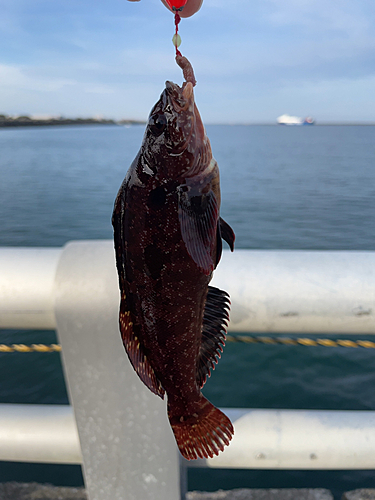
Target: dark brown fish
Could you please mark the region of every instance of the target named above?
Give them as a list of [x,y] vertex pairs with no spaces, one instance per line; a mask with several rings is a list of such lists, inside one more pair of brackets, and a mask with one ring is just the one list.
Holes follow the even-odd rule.
[[120,327],[123,342],[130,361],[138,375],[151,391],[163,398],[166,392],[168,399],[168,417],[181,453],[186,459],[206,458],[218,454],[229,442],[233,434],[233,428],[229,419],[206,399],[200,391],[222,351],[229,314],[229,297],[227,293],[209,286],[213,271],[221,257],[223,237],[233,251],[234,234],[230,226],[219,217],[220,193],[218,165],[212,156],[210,143],[194,100],[193,88],[195,80],[191,65],[185,57],[179,56],[175,59],[183,70],[185,81],[182,87],[169,82],[151,112],[141,148],[130,168],[116,198],[113,220],[117,267],[121,292]]

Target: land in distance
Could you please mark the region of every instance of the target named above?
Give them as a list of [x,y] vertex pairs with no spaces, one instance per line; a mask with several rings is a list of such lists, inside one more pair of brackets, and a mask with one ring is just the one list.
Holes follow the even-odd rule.
[[96,118],[67,118],[59,116],[55,116],[37,117],[25,115],[19,116],[11,116],[3,114],[0,114],[0,127],[9,127],[32,126],[70,125],[131,125],[144,124],[144,121],[130,120],[125,119],[116,121],[112,119]]

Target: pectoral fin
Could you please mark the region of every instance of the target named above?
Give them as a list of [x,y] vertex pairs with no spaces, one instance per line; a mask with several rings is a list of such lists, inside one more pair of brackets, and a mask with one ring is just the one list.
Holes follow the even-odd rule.
[[123,232],[123,219],[125,200],[125,191],[121,188],[116,199],[113,213],[112,218],[112,223],[114,231],[114,241],[116,260],[116,265],[118,273],[119,279],[120,289],[123,290],[125,281],[125,253],[124,246],[125,240]]
[[213,271],[216,262],[214,262],[217,239],[218,207],[215,195],[211,189],[206,192],[195,187],[183,185],[178,188],[178,199],[179,203],[178,212],[182,237],[188,252],[194,261],[207,276]]

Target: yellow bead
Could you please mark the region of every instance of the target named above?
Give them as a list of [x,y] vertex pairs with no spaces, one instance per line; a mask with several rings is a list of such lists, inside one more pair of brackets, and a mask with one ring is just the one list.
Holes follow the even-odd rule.
[[173,45],[178,48],[181,44],[181,38],[179,34],[174,34],[173,38],[172,39]]

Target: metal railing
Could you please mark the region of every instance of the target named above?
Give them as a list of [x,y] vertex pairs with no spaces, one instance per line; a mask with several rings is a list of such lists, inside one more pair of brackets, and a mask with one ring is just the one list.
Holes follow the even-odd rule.
[[[180,458],[167,420],[165,403],[150,393],[137,377],[124,354],[118,330],[119,294],[112,241],[71,242],[62,249],[0,249],[0,328],[57,329],[70,399],[74,409],[75,419],[65,406],[62,417],[59,407],[23,408],[0,405],[0,459],[43,461],[82,461],[86,486],[90,500],[112,500],[132,498],[175,500],[180,494]],[[229,256],[225,251],[212,284],[230,292],[232,305],[230,331],[362,334],[375,333],[375,252],[248,251],[238,250]],[[231,444],[220,456],[210,460],[188,463],[193,466],[268,468],[362,468],[375,469],[375,412],[240,410],[226,410],[234,422],[235,436]],[[62,451],[60,457],[51,455],[52,442]],[[80,447],[77,440],[75,421],[78,429]],[[53,439],[53,427],[58,435]]]
[[[292,332],[356,334],[375,334],[375,252],[363,251],[286,251],[236,250],[234,254],[224,251],[222,260],[214,275],[212,284],[229,292],[231,296],[231,319],[229,331],[244,332]],[[79,254],[84,251],[89,253],[99,245],[104,256],[99,266],[109,263],[108,279],[116,280],[112,241],[74,242],[63,248],[0,248],[0,328],[57,329],[54,303],[56,270],[62,257],[76,247]]]
[[[185,467],[280,469],[357,469],[362,470],[375,468],[375,411],[267,410],[251,410],[227,408],[223,410],[234,423],[235,435],[229,447],[217,457],[212,459],[191,461],[182,460]],[[26,462],[75,464],[82,464],[83,460],[76,424],[72,407],[65,405],[23,405],[1,404],[0,409],[0,460]]]

